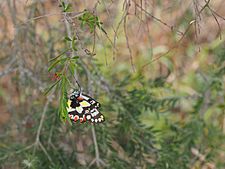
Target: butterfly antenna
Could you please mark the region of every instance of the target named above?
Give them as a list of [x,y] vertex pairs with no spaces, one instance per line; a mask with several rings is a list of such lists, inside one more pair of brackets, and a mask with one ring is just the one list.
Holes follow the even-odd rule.
[[81,94],[81,87],[77,80],[76,79],[77,86],[78,84],[79,91]]

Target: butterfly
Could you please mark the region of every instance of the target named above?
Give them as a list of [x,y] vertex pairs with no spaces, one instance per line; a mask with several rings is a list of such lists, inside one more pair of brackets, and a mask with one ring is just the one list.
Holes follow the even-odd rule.
[[67,109],[70,120],[75,122],[79,121],[82,123],[88,121],[92,123],[100,123],[104,122],[105,119],[103,115],[99,112],[98,108],[99,109],[101,104],[91,97],[85,94],[84,94],[77,90],[74,90],[70,95],[67,102]]

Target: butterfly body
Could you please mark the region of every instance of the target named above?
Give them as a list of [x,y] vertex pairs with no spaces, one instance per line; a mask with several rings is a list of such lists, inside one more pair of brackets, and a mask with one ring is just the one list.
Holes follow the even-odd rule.
[[75,122],[77,122],[79,119],[81,123],[88,121],[92,123],[100,123],[104,121],[104,117],[98,110],[99,107],[100,109],[100,105],[101,104],[91,97],[87,95],[75,90],[70,96],[67,103],[67,108],[68,114],[71,120]]

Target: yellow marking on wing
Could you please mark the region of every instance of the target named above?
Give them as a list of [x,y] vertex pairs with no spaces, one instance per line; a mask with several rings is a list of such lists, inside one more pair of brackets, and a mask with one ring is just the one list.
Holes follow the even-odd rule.
[[68,100],[67,103],[67,108],[66,106],[67,112],[71,112],[75,110],[75,109],[71,107],[71,105],[72,101],[70,100]]
[[68,100],[67,103],[67,107],[69,107],[70,109],[71,105],[70,107],[71,103],[71,100]]
[[80,105],[83,107],[87,107],[91,105],[86,101],[82,101],[81,103],[80,101]]
[[76,111],[79,113],[82,113],[83,109],[80,105],[79,107],[76,107]]

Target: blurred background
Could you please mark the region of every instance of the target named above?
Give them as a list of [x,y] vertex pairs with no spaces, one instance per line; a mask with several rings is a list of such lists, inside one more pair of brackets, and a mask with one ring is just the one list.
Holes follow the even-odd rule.
[[[5,169],[29,168],[36,169],[80,169],[93,168],[126,169],[225,169],[225,119],[224,94],[225,52],[224,34],[225,26],[225,2],[221,0],[191,0],[187,1],[177,0],[172,1],[166,0],[93,0],[72,1],[64,0],[0,0],[0,168]],[[80,85],[83,91],[102,103],[100,110],[105,117],[105,122],[97,125],[75,123],[71,124],[67,121],[66,102],[66,93],[72,88],[77,88],[76,79]]]

